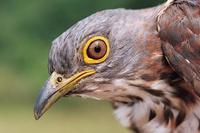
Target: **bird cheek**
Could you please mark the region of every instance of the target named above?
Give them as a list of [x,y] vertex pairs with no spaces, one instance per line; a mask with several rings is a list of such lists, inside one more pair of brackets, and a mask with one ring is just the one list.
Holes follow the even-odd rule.
[[100,86],[100,83],[89,83],[83,87],[81,87],[78,89],[77,90],[76,95],[83,97],[92,98],[92,99],[101,100],[111,101],[113,94],[112,96],[112,91],[110,90],[112,90],[111,86],[113,85],[107,84],[101,84]]

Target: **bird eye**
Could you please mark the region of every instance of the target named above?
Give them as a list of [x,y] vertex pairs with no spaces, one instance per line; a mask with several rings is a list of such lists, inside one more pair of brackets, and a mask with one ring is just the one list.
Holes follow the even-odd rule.
[[95,64],[100,63],[106,60],[109,54],[110,50],[109,43],[107,39],[107,38],[100,36],[96,36],[94,37],[89,40],[88,41],[84,47],[83,52],[84,59],[85,63],[90,64]]
[[93,59],[100,59],[105,56],[107,49],[107,47],[104,41],[100,40],[95,40],[97,41],[92,42],[88,48],[87,51],[88,58],[89,57]]

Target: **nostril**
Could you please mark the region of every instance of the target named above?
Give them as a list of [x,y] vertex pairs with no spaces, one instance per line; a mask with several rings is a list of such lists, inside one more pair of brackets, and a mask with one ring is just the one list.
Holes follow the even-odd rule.
[[62,82],[62,77],[58,77],[57,80],[58,82]]

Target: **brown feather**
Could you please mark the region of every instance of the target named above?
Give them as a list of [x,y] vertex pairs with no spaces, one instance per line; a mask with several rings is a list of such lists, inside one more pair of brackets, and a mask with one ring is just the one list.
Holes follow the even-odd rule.
[[173,69],[185,80],[191,84],[194,88],[195,92],[197,92],[197,94],[200,94],[200,85],[199,87],[200,81],[200,51],[199,53],[200,47],[200,10],[199,5],[190,4],[189,2],[184,2],[177,4],[175,3],[166,10],[160,17],[158,24],[160,26],[160,30],[159,33],[160,37],[163,41],[162,47],[166,58]]

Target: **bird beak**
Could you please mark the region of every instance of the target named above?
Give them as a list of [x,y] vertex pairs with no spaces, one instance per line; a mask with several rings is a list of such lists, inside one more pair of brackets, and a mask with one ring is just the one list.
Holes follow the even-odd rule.
[[36,101],[34,109],[34,115],[36,120],[38,120],[53,104],[58,100],[65,95],[70,91],[74,89],[77,84],[80,80],[93,74],[97,72],[94,70],[86,70],[81,72],[80,72],[68,78],[66,78],[62,75],[55,72],[53,72],[48,81],[47,80],[39,95]]

